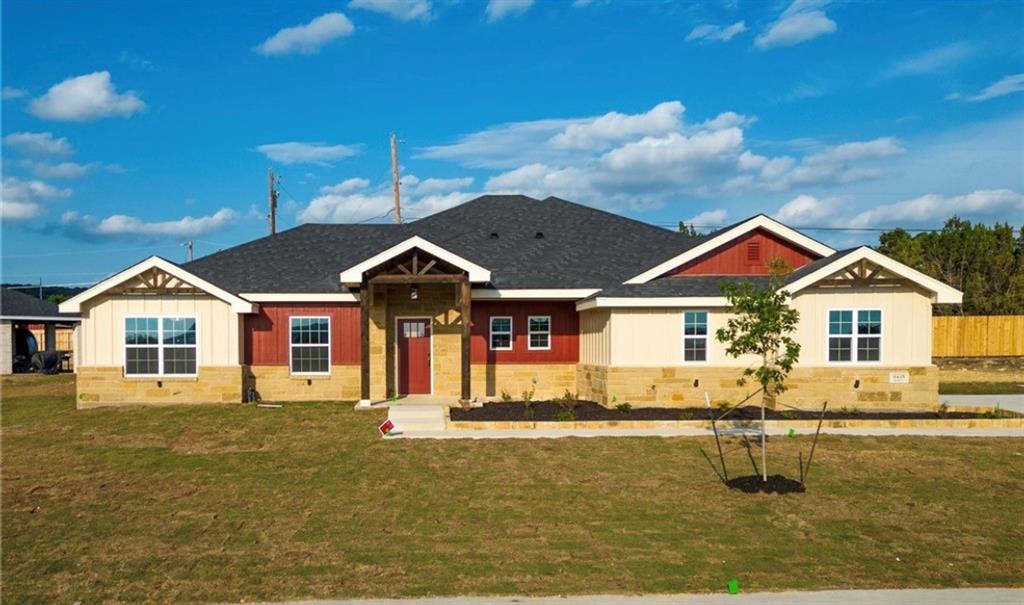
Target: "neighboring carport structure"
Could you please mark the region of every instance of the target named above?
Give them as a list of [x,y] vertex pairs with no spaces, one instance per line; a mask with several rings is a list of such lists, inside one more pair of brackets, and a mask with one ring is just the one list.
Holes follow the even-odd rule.
[[29,326],[42,326],[45,335],[42,343],[37,343],[40,351],[57,351],[57,340],[56,335],[58,327],[76,327],[80,318],[74,314],[60,313],[56,304],[46,300],[39,299],[11,289],[3,288],[0,292],[0,374],[9,374],[14,371],[15,359],[19,338],[19,331],[23,335],[29,330]]

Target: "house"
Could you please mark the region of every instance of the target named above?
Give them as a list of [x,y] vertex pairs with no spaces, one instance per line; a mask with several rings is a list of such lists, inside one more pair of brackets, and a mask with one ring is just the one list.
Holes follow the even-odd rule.
[[37,351],[52,351],[61,355],[73,353],[73,338],[67,338],[67,333],[72,333],[79,320],[76,315],[60,313],[57,305],[50,301],[37,298],[9,288],[1,288],[0,293],[0,374],[10,374],[15,371],[27,370],[31,361],[31,355]]
[[588,400],[664,406],[703,405],[705,391],[714,399],[737,400],[751,391],[735,382],[751,359],[730,359],[713,335],[729,316],[721,285],[734,279],[767,280],[766,261],[779,256],[794,268],[785,281],[801,317],[797,338],[804,346],[785,398],[796,405],[819,406],[822,399],[853,406],[931,405],[937,403],[937,371],[931,362],[931,305],[961,302],[961,292],[866,247],[839,251],[761,214],[705,236],[692,237],[556,198],[488,195],[409,224],[307,224],[180,265],[154,255],[62,303],[61,310],[82,314],[81,350],[77,366],[79,406],[131,403],[239,402],[245,400],[359,400],[361,405],[398,396],[423,395],[449,401],[493,398],[532,390],[538,400],[571,391]]

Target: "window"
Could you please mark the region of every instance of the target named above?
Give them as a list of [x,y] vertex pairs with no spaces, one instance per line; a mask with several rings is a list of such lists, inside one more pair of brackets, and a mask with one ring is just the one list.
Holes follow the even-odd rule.
[[686,311],[683,316],[683,362],[707,362],[707,340],[708,328],[706,311]]
[[489,345],[491,350],[512,350],[512,317],[490,317],[490,324]]
[[529,316],[529,334],[528,349],[533,350],[548,350],[551,348],[550,321],[550,316]]
[[165,375],[194,376],[197,371],[196,317],[127,317],[125,321],[125,375],[144,376],[150,375],[155,376]]
[[840,363],[845,362],[877,362],[881,360],[881,311],[876,309],[870,310],[828,310],[828,361]]
[[329,317],[290,317],[290,370],[292,374],[330,374],[330,322]]

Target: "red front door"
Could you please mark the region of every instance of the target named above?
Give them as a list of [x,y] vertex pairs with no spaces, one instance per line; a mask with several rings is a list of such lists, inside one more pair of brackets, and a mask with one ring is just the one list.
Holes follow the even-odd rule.
[[397,341],[398,355],[397,366],[399,395],[418,394],[431,394],[431,344],[430,321],[426,319],[399,319],[397,326]]

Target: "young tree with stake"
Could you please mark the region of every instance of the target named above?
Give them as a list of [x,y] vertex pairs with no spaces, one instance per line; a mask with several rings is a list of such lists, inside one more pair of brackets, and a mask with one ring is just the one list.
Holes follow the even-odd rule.
[[766,286],[759,287],[748,281],[724,284],[721,291],[730,303],[730,311],[734,316],[727,321],[726,326],[716,331],[717,340],[727,345],[726,352],[729,356],[755,355],[760,358],[760,365],[746,368],[737,384],[744,385],[752,376],[762,387],[761,415],[761,435],[763,480],[767,481],[765,418],[765,406],[774,407],[775,397],[786,390],[785,381],[799,357],[801,346],[791,337],[799,321],[799,312],[788,305],[790,294],[782,289],[784,276],[791,268],[780,259],[776,258],[767,263],[771,278]]

